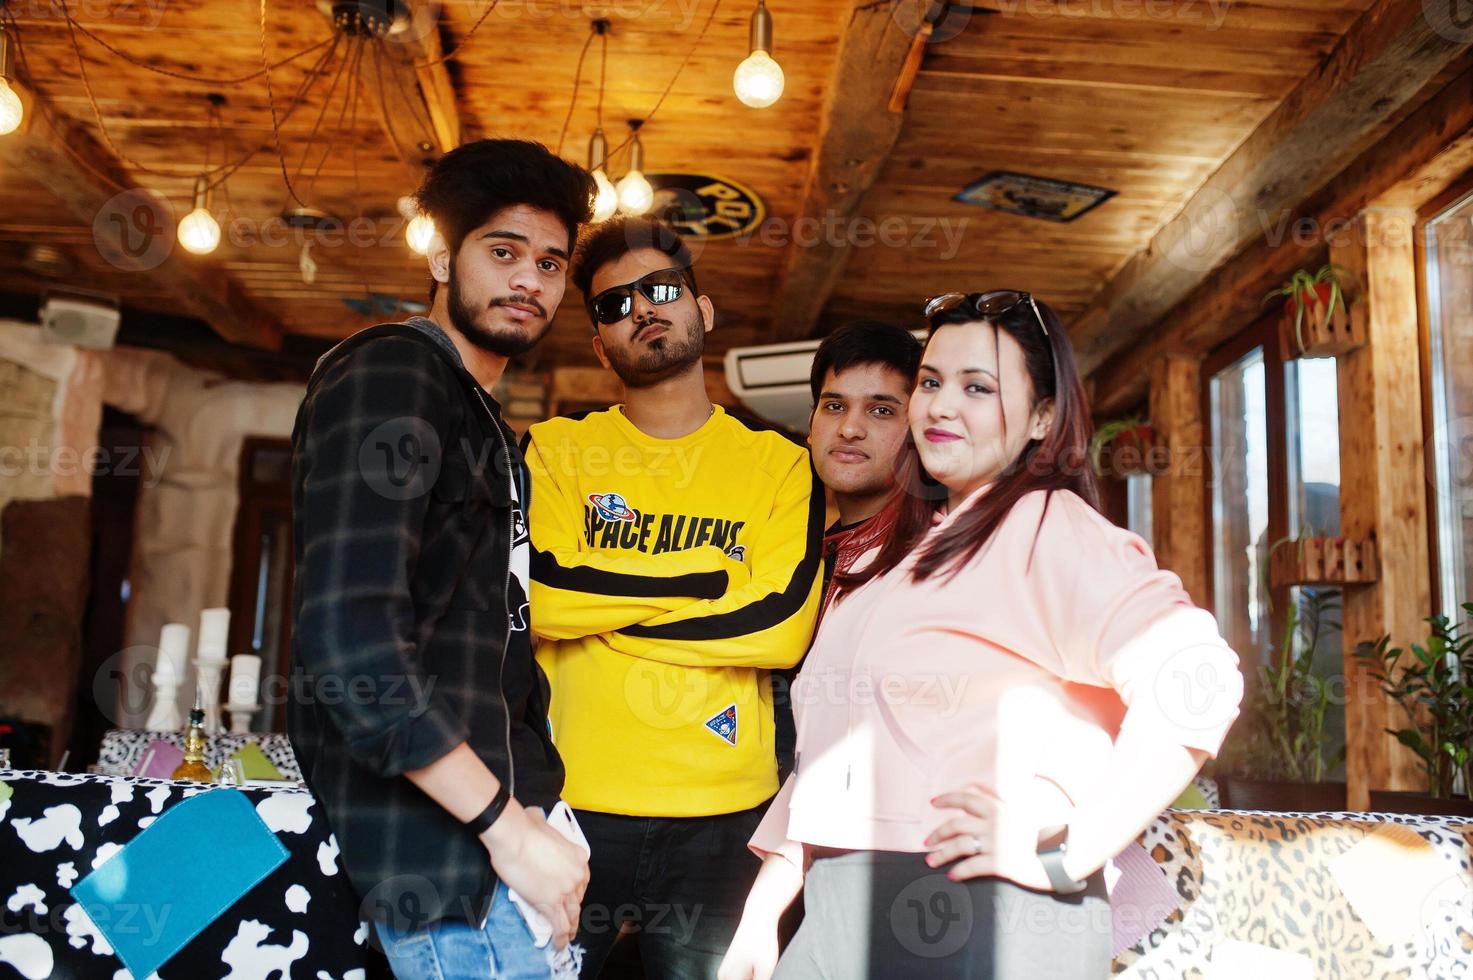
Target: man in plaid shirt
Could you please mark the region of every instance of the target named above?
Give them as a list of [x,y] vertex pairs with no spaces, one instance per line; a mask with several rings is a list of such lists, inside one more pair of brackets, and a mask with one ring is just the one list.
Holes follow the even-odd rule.
[[[452,150],[429,174],[416,199],[438,230],[428,254],[432,303],[429,316],[363,330],[325,355],[314,371],[293,432],[295,576],[290,735],[307,782],[330,819],[347,870],[397,977],[547,977],[574,933],[588,873],[585,855],[543,820],[562,792],[564,772],[547,727],[548,682],[534,661],[527,626],[527,476],[515,442],[489,393],[510,358],[528,350],[546,333],[563,294],[577,227],[589,219],[593,185],[588,173],[528,141],[485,140]],[[537,943],[507,894],[510,888],[551,922],[552,943]]]

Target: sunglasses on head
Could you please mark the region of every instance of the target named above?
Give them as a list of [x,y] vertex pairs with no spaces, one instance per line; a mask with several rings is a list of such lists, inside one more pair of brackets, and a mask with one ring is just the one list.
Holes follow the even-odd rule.
[[950,292],[933,297],[925,304],[924,315],[928,320],[943,313],[960,309],[975,315],[980,319],[991,319],[1002,316],[1025,303],[1029,304],[1045,336],[1049,335],[1048,328],[1031,294],[1027,292],[1015,290],[995,290],[986,292],[972,293]]
[[683,272],[678,269],[670,268],[652,272],[632,282],[603,290],[588,300],[588,311],[595,325],[609,325],[620,322],[631,314],[633,307],[633,298],[636,291],[653,305],[665,305],[680,299],[686,291],[687,282]]

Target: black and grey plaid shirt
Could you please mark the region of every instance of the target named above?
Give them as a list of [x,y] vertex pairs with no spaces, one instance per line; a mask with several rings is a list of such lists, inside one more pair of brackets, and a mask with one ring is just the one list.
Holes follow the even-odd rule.
[[364,330],[325,355],[313,374],[293,432],[295,584],[289,734],[307,782],[327,814],[366,916],[406,928],[449,916],[480,922],[496,884],[485,849],[474,836],[401,774],[433,762],[466,741],[523,804],[550,808],[562,791],[563,769],[547,729],[547,680],[534,661],[527,629],[524,585],[526,533],[523,511],[531,491],[515,441],[500,419],[499,408],[464,369],[449,339],[430,320],[418,319]]

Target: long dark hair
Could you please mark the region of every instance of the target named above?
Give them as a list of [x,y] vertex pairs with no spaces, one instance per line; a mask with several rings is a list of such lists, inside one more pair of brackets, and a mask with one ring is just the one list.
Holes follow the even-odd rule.
[[[1057,315],[1044,302],[1036,301],[1038,317],[1028,301],[984,322],[963,307],[938,314],[930,322],[931,338],[942,327],[957,324],[977,324],[994,326],[994,343],[1000,345],[1001,332],[1009,335],[1021,346],[1036,405],[1053,400],[1053,422],[1044,440],[1030,440],[984,496],[923,548],[911,573],[915,581],[923,581],[940,572],[951,578],[973,559],[1022,497],[1039,490],[1051,493],[1069,489],[1098,510],[1100,505],[1097,484],[1086,459],[1092,424],[1074,354]],[[949,495],[923,468],[912,436],[908,434],[898,458],[896,489],[881,516],[893,521],[892,531],[875,560],[860,570],[836,575],[841,590],[849,591],[901,564],[932,526],[934,514]],[[1039,325],[1040,316],[1047,327],[1047,336]]]

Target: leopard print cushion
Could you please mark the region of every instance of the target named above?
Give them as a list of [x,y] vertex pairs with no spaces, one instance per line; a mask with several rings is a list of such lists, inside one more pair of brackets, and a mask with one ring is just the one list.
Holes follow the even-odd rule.
[[[1473,977],[1473,818],[1363,813],[1276,813],[1256,811],[1171,811],[1162,815],[1145,831],[1142,842],[1183,900],[1181,907],[1140,941],[1119,954],[1112,965],[1114,975],[1147,980],[1203,980],[1212,975],[1210,964],[1215,942],[1238,940],[1308,957],[1316,978],[1405,978],[1409,980],[1453,980]],[[1328,865],[1383,823],[1404,824],[1425,840],[1448,862],[1448,878],[1459,879],[1457,886],[1421,911],[1422,926],[1415,938],[1396,945],[1380,945],[1341,891]]]

